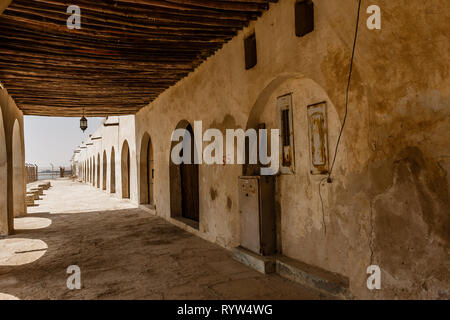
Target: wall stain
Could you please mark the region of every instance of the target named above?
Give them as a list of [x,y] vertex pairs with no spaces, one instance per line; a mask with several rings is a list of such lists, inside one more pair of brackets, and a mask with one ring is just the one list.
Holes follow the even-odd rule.
[[227,206],[228,210],[232,211],[231,210],[232,208],[232,204],[233,204],[231,199],[228,195],[227,200]]
[[210,189],[210,196],[212,201],[213,201],[217,198],[218,192],[217,194],[217,190],[215,190],[212,186]]

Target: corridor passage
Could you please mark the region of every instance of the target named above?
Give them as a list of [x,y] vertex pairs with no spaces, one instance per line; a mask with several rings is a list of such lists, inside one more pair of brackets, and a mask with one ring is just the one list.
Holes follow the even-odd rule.
[[[124,200],[110,197],[107,193],[97,188],[69,180],[53,180],[52,185],[35,207],[28,208],[31,213],[24,217],[15,219],[16,234],[7,238],[0,238],[0,298],[37,299],[319,299],[325,296],[276,275],[262,275],[233,260],[231,252],[199,238],[172,225],[163,219],[155,217]],[[78,265],[81,271],[81,290],[69,290],[66,284],[68,277],[67,268],[72,265]]]

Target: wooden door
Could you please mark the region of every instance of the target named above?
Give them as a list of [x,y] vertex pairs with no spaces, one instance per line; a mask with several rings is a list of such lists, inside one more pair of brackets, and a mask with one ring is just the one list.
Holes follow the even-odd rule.
[[186,164],[182,163],[180,166],[181,186],[182,206],[182,215],[183,217],[199,222],[199,171],[198,164],[194,164],[194,153],[195,147],[193,131],[190,125],[186,128],[190,133],[192,138],[191,141],[191,164]]

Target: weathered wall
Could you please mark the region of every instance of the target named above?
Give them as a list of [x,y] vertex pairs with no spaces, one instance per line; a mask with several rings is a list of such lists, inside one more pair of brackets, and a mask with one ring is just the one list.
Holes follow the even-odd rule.
[[[306,106],[311,102],[328,101],[330,134],[329,139],[331,158],[333,154],[338,129],[344,114],[345,91],[353,36],[357,1],[315,1],[315,32],[298,39],[294,32],[294,0],[286,0],[274,5],[263,17],[251,25],[188,77],[164,93],[153,103],[139,112],[136,117],[137,146],[145,131],[149,133],[153,143],[155,155],[155,204],[159,215],[209,240],[229,248],[239,245],[239,220],[236,182],[242,171],[240,166],[200,166],[200,231],[191,229],[170,218],[169,170],[170,140],[172,131],[180,120],[202,120],[205,128],[245,128],[252,109],[259,104],[263,104],[265,122],[275,124],[276,96],[290,92],[294,93],[295,146],[297,172],[295,176],[281,176],[278,182],[283,254],[349,277],[352,291],[357,297],[408,297],[429,298],[449,295],[449,257],[448,172],[449,93],[448,60],[449,44],[447,36],[450,4],[446,0],[422,1],[363,1],[359,40],[357,45],[347,124],[336,164],[333,184],[322,186],[327,231],[325,235],[318,191],[319,178],[309,175],[308,149],[305,125]],[[243,37],[252,30],[257,31],[258,65],[247,72],[244,67]],[[373,293],[366,289],[366,267],[373,263],[380,265],[383,271],[383,290]],[[373,3],[382,7],[382,29],[378,31],[367,30],[365,9]]]
[[[333,158],[335,145],[345,110],[345,93],[354,33],[357,4],[355,0],[315,1],[315,31],[302,38],[296,37],[294,27],[294,0],[285,0],[272,5],[270,10],[237,36],[186,78],[165,92],[155,101],[132,117],[120,118],[120,127],[102,129],[104,146],[94,152],[79,156],[82,160],[94,153],[114,147],[116,152],[116,197],[121,195],[120,158],[123,141],[127,139],[131,152],[131,199],[139,203],[138,162],[142,137],[147,131],[153,143],[155,178],[154,199],[158,215],[208,240],[231,249],[240,243],[237,179],[242,173],[242,165],[200,165],[200,222],[198,231],[170,217],[169,161],[172,132],[181,120],[203,121],[203,130],[210,128],[224,129],[246,128],[249,121],[265,122],[269,129],[278,127],[276,97],[292,92],[295,141],[295,175],[285,175],[277,177],[277,208],[281,224],[279,228],[280,250],[285,255],[349,277],[351,291],[358,298],[448,298],[450,289],[449,246],[450,222],[448,199],[450,85],[448,52],[450,45],[447,34],[449,28],[450,3],[445,0],[363,1],[346,127],[333,174],[333,184],[322,184],[323,212],[319,192],[319,184],[323,177],[310,175],[306,106],[327,100],[330,158]],[[244,70],[243,38],[254,30],[256,34],[259,64],[251,70]],[[382,30],[372,32],[366,28],[366,8],[374,3],[382,8]],[[366,287],[366,269],[373,263],[382,268],[382,290],[371,292]]]
[[3,190],[0,193],[0,235],[3,235],[7,234],[9,230],[8,225],[8,207],[7,202],[8,202],[6,189],[7,191],[7,180],[7,157],[6,138],[5,134],[3,121],[2,108],[0,108],[0,190]]
[[[12,233],[14,229],[14,216],[25,215],[27,211],[24,197],[26,190],[25,157],[23,131],[23,114],[17,107],[13,100],[9,95],[6,89],[0,89],[0,104],[3,120],[3,125],[6,141],[7,177],[6,175],[7,184],[7,188],[0,193],[7,195],[7,214],[3,211],[0,212],[1,219],[0,226],[0,231],[3,235]],[[6,214],[8,219],[4,219]],[[7,220],[7,226],[4,224]],[[15,188],[16,192],[12,192]]]
[[12,1],[13,0],[0,0],[0,14],[2,14],[5,9],[9,6]]

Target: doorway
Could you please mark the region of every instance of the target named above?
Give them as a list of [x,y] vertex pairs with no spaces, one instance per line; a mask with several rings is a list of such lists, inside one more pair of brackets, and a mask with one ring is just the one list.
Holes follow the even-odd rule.
[[154,205],[154,169],[153,148],[151,139],[149,135],[145,133],[142,139],[141,145],[140,162],[140,194],[141,204],[147,204]]
[[[198,229],[199,217],[199,165],[194,163],[194,155],[196,151],[193,130],[191,125],[186,121],[181,121],[177,127],[177,129],[185,129],[180,156],[183,157],[184,150],[192,150],[190,157],[190,163],[175,164],[170,160],[171,207],[171,216],[174,218],[182,218],[195,223],[192,225]],[[180,142],[172,142],[172,149]]]

